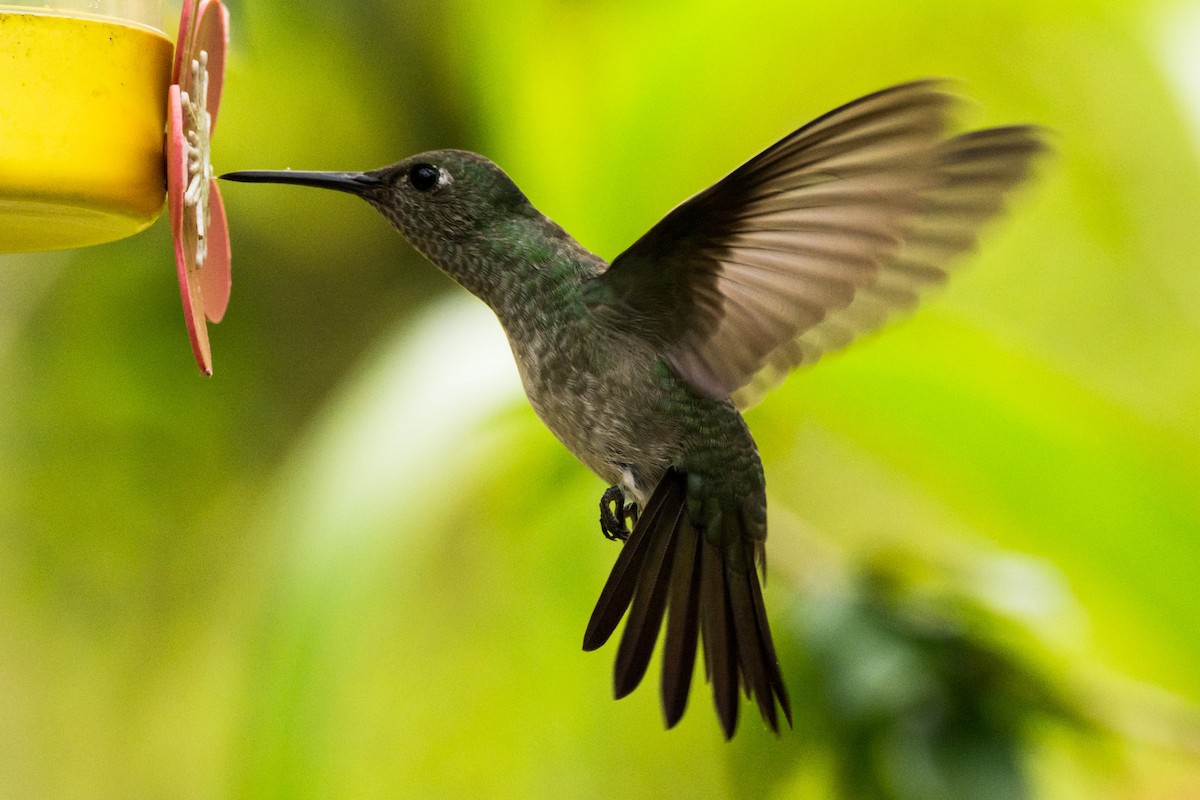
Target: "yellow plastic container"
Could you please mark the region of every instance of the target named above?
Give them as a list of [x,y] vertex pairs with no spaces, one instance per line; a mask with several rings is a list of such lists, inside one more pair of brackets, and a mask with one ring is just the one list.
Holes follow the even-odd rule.
[[[161,0],[36,1],[36,6],[0,2],[0,253],[71,248],[115,240],[143,230],[161,214],[165,196],[164,126],[173,44],[163,33]],[[87,6],[88,11],[73,10],[71,6]],[[105,9],[120,7],[120,16]]]

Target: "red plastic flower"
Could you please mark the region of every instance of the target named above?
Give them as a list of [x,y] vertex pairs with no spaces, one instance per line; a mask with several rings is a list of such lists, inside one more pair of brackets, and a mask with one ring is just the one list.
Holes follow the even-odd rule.
[[229,299],[231,283],[229,242],[225,213],[210,161],[210,138],[215,125],[222,87],[228,41],[228,12],[219,0],[184,0],[168,98],[168,125],[166,143],[168,200],[182,304],[193,352],[202,374],[212,375],[211,355],[206,320],[216,323],[223,318]]

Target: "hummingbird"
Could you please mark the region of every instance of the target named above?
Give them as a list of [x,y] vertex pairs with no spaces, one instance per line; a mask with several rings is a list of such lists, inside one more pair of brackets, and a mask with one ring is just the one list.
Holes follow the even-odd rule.
[[528,400],[542,421],[578,459],[610,485],[600,500],[600,531],[623,543],[583,634],[584,651],[602,647],[626,618],[615,659],[613,693],[624,698],[640,684],[661,637],[661,703],[667,729],[684,715],[700,653],[724,738],[735,736],[742,690],[775,735],[793,718],[761,591],[766,572],[767,505],[761,456],[741,413],[790,372],[882,325],[889,316],[914,305],[921,290],[944,279],[951,264],[975,248],[980,227],[1001,213],[1006,195],[1029,175],[1044,138],[1036,126],[1013,125],[953,134],[951,117],[959,101],[939,80],[922,80],[887,88],[847,103],[799,128],[678,206],[611,262],[593,254],[537,209],[501,168],[477,153],[451,149],[428,152],[367,172],[240,171],[222,175],[225,180],[290,184],[336,190],[360,197],[382,214],[421,255],[490,307],[507,335]]

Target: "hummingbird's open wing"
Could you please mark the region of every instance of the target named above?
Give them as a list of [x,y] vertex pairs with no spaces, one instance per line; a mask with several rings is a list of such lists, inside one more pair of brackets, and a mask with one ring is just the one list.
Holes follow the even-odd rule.
[[880,324],[890,311],[913,304],[920,287],[941,280],[947,261],[973,248],[978,227],[1001,210],[1003,193],[1028,174],[1031,157],[1043,148],[1036,128],[996,128],[950,138],[946,131],[954,99],[933,80],[892,87],[849,103],[809,123],[671,211],[588,286],[585,295],[594,310],[660,344],[670,364],[697,389],[717,397],[732,395],[744,408],[795,366],[810,362]]
[[1004,195],[1029,175],[1032,158],[1044,149],[1040,130],[1030,126],[1007,126],[960,135],[941,143],[935,151],[936,186],[922,194],[923,206],[904,231],[901,247],[881,264],[874,281],[860,288],[847,306],[831,308],[824,319],[773,350],[750,380],[732,393],[739,408],[749,408],[796,367],[814,364],[824,354],[844,347],[860,335],[881,327],[891,315],[914,307],[923,288],[941,283],[959,258],[974,250],[980,229],[1003,210]]

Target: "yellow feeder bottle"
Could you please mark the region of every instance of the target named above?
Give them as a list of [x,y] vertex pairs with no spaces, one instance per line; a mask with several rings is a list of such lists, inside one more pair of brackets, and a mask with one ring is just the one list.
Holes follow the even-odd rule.
[[173,45],[160,30],[136,22],[87,16],[74,12],[0,4],[0,253],[73,248],[122,238],[146,228],[161,214],[165,196],[164,126]]

